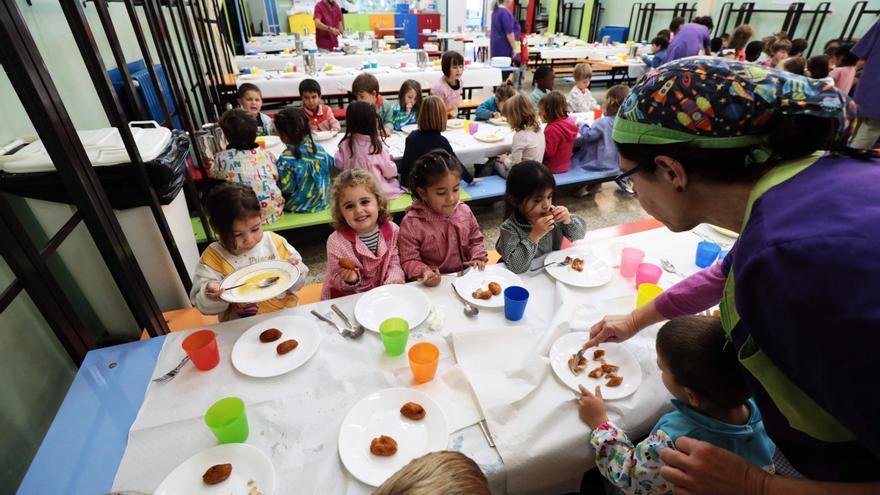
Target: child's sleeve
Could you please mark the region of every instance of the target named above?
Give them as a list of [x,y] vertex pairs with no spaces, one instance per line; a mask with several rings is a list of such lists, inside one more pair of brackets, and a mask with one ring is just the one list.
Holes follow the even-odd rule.
[[469,259],[465,261],[479,260],[488,261],[488,256],[484,244],[484,238],[479,225],[473,213],[469,209],[470,215],[469,223],[470,225],[470,229],[468,243]]
[[386,101],[382,104],[385,110],[382,114],[384,127],[388,129],[393,129],[393,111],[389,102]]
[[660,475],[660,470],[663,465],[659,455],[660,450],[664,448],[674,448],[672,439],[662,430],[657,430],[646,439],[634,446],[625,433],[609,421],[595,428],[591,434],[590,442],[596,455],[596,465],[602,475],[615,486],[628,494],[635,495],[662,494],[671,493],[671,486]]
[[408,222],[405,217],[400,226],[398,243],[400,264],[407,280],[416,280],[420,279],[427,265],[421,260],[420,251],[420,242],[414,228],[410,227],[413,222]]
[[570,214],[571,219],[571,223],[567,225],[565,224],[561,224],[563,235],[571,241],[579,240],[584,238],[586,233],[586,225],[584,220],[579,216],[575,214]]
[[544,155],[545,157],[554,155],[559,145],[560,141],[554,129],[547,125],[544,132],[545,140],[545,151]]
[[211,254],[206,250],[196,267],[193,279],[192,287],[190,293],[190,298],[191,302],[202,314],[211,315],[224,313],[230,304],[222,300],[213,300],[207,297],[205,290],[208,283],[212,281],[222,282],[223,275],[206,264],[205,261]]
[[300,276],[296,282],[288,291],[294,293],[306,285],[306,279],[309,272],[309,267],[302,261],[302,257],[298,251],[282,236],[270,231],[269,235],[271,235],[279,240],[281,244],[279,251],[279,255],[282,261],[287,261],[291,259],[299,260],[296,266],[300,273]]
[[382,172],[383,177],[387,179],[391,179],[397,177],[399,174],[396,164],[391,156],[389,149],[383,145],[382,157],[383,157],[379,165]]
[[686,315],[693,315],[710,308],[719,303],[727,277],[721,263],[716,263],[709,267],[691,275],[672,286],[655,299],[654,303],[657,310],[665,319],[671,319]]
[[588,124],[584,124],[581,128],[579,135],[574,142],[583,144],[597,141],[601,139],[603,135],[603,131],[599,125],[598,126],[595,121],[593,126],[589,126]]
[[538,245],[531,241],[527,236],[521,236],[522,233],[518,232],[514,226],[502,223],[500,230],[499,237],[496,243],[496,248],[501,255],[507,268],[516,273],[522,273],[527,270],[538,251]]
[[495,106],[495,102],[494,98],[489,98],[483,102],[477,107],[476,112],[476,121],[487,121],[492,117],[492,113],[499,111],[495,108],[492,107]]
[[285,201],[285,206],[286,208],[289,204],[291,209],[295,206],[290,202],[293,197],[294,193],[297,189],[297,179],[286,157],[283,155],[278,160],[276,164],[276,168],[278,172],[278,180],[277,182],[280,190]]
[[[401,266],[398,244],[396,242],[390,254],[391,260],[388,267],[388,271],[382,284],[403,283],[406,281],[405,274]],[[399,243],[399,236],[398,241]]]
[[348,242],[343,239],[337,238],[334,234],[327,240],[327,262],[324,285],[330,287],[333,292],[340,293],[347,295],[357,293],[362,281],[362,278],[354,285],[349,284],[343,280],[339,274],[339,262],[340,258],[346,258],[354,262],[356,266],[360,269],[360,263],[351,248],[344,245]]
[[338,148],[336,152],[333,157],[334,159],[335,166],[341,170],[346,170],[347,160],[346,152],[344,149],[349,144],[345,141],[340,141]]
[[331,130],[337,132],[341,131],[341,125],[334,115],[332,110],[329,106],[325,106],[325,109],[328,113],[328,121],[331,127]]

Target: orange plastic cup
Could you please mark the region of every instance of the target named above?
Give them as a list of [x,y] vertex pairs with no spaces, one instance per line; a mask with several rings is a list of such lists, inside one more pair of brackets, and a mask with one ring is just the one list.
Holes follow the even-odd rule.
[[409,362],[415,382],[420,383],[424,383],[433,379],[435,375],[439,359],[439,350],[434,344],[423,342],[412,346],[408,352]]
[[216,341],[214,332],[210,330],[200,330],[186,337],[182,343],[182,347],[193,363],[199,370],[206,371],[215,367],[219,362],[219,352]]
[[597,120],[601,118],[603,114],[603,111],[600,109],[594,109],[594,114],[593,112],[594,118],[594,120]]

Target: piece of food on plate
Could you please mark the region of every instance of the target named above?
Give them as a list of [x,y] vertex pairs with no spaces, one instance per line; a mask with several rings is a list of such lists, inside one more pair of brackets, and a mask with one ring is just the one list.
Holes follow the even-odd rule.
[[472,293],[472,297],[475,299],[487,300],[491,298],[493,294],[490,290],[477,289]]
[[576,271],[581,272],[584,270],[584,260],[579,258],[575,258],[572,262],[571,264],[571,268]]
[[382,434],[380,437],[375,438],[371,441],[370,450],[373,455],[380,456],[389,456],[394,455],[397,451],[397,442],[391,437]]
[[488,286],[488,288],[492,295],[497,295],[501,294],[502,290],[502,288],[500,284],[496,282],[490,282]]
[[608,381],[606,382],[606,386],[609,387],[616,387],[622,384],[623,378],[622,376],[614,374],[608,374],[607,379],[608,377]]
[[260,333],[259,338],[261,342],[266,343],[272,342],[278,340],[282,336],[282,332],[276,328],[270,328]]
[[603,363],[601,366],[603,373],[608,374],[612,374],[618,371],[619,370],[619,366]]
[[203,475],[203,482],[208,485],[215,485],[224,481],[230,477],[232,470],[232,465],[228,463],[224,464],[219,464],[211,466]]
[[277,345],[276,350],[279,355],[283,355],[288,353],[294,350],[298,345],[298,341],[294,339],[289,339]]
[[603,359],[605,354],[605,350],[601,349],[596,349],[593,354],[593,358],[594,360],[598,360]]
[[576,376],[585,370],[587,365],[587,358],[582,355],[577,363],[574,362],[577,357],[577,352],[569,358],[568,362],[569,368]]
[[588,375],[591,378],[601,378],[604,373],[604,372],[601,366],[599,367],[594,369],[589,372]]
[[338,263],[340,267],[345,269],[352,270],[356,269],[356,265],[355,262],[347,258],[342,257],[344,258],[340,258]]
[[426,410],[420,404],[413,402],[407,402],[400,408],[400,414],[412,420],[420,420],[424,418],[426,414]]

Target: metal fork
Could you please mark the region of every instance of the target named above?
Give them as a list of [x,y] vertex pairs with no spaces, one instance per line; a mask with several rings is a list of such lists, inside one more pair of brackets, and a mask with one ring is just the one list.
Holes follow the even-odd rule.
[[169,381],[176,377],[186,363],[190,361],[190,358],[187,354],[176,367],[164,375],[160,377],[154,379],[151,381],[158,383],[164,383]]
[[580,360],[584,355],[586,353],[587,349],[581,348],[577,353],[575,358],[570,364],[570,368],[571,372],[576,374],[575,366],[576,367],[577,366],[580,361]]
[[336,322],[313,309],[310,314],[312,314],[322,321],[329,324],[335,328],[338,332],[338,333],[344,337],[350,338],[354,338],[354,332],[348,329],[344,329],[339,326]]
[[348,318],[340,309],[337,305],[331,303],[331,309],[341,318],[343,322],[348,328],[352,330],[351,338],[357,338],[364,334],[365,330],[363,326],[359,324],[353,324]]
[[538,271],[553,265],[558,266],[565,266],[571,264],[571,261],[563,260],[561,261],[548,263],[542,266],[532,269],[528,270],[531,272]]

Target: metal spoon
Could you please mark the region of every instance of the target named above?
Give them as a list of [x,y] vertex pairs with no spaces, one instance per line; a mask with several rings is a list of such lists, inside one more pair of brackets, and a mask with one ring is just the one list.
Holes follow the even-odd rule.
[[[274,284],[280,280],[280,277],[276,276],[274,277],[270,277],[262,280],[256,284],[258,288],[263,289],[261,288],[266,288]],[[248,285],[255,285],[251,283],[244,283],[237,285],[231,287],[225,288],[226,291]]]
[[459,299],[463,302],[464,306],[463,311],[466,316],[471,317],[478,315],[479,309],[468,302],[465,298],[460,295],[452,283],[451,287],[453,291]]
[[677,270],[673,263],[666,259],[661,259],[661,265],[664,270],[672,274],[675,274],[683,278],[687,276]]
[[339,307],[334,304],[331,304],[331,308],[342,320],[344,324],[348,326],[348,328],[352,330],[351,338],[355,338],[360,337],[364,333],[365,329],[363,326],[358,323],[353,324],[351,320],[341,311]]

